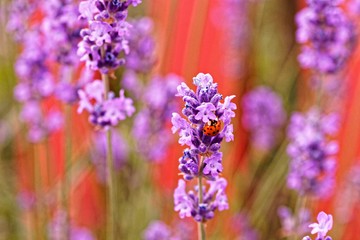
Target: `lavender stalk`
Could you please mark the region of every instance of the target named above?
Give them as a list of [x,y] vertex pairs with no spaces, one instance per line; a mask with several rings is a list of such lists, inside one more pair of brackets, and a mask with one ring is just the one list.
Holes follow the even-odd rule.
[[[236,115],[233,111],[237,106],[230,101],[236,96],[230,96],[225,98],[223,103],[221,103],[222,95],[218,93],[216,84],[210,74],[199,73],[193,80],[197,88],[196,92],[190,89],[185,83],[181,83],[177,88],[178,92],[177,96],[182,97],[185,103],[185,107],[182,111],[187,119],[183,118],[177,113],[173,113],[172,120],[173,127],[172,128],[173,133],[178,131],[180,136],[179,143],[188,146],[183,155],[179,160],[179,169],[182,173],[183,177],[187,181],[197,178],[198,185],[192,191],[186,192],[185,180],[179,180],[177,189],[175,189],[174,196],[175,211],[179,211],[180,218],[189,217],[193,217],[198,224],[198,236],[199,240],[205,240],[205,222],[213,218],[215,210],[221,211],[229,208],[225,190],[227,183],[225,179],[219,176],[223,169],[222,162],[222,154],[219,150],[223,139],[228,142],[233,140],[233,127],[230,120]],[[208,189],[203,184],[203,179],[207,179]]]
[[114,187],[115,182],[113,156],[111,138],[111,128],[118,125],[120,121],[133,114],[135,110],[131,99],[125,98],[124,94],[124,90],[120,90],[119,97],[110,91],[109,80],[109,75],[125,62],[122,54],[129,54],[129,49],[127,37],[129,33],[128,29],[130,25],[126,20],[127,16],[127,10],[130,5],[137,6],[142,0],[129,0],[121,1],[97,0],[95,1],[83,1],[79,3],[80,18],[87,19],[90,27],[82,29],[80,33],[82,40],[78,45],[78,55],[81,61],[85,61],[87,67],[102,74],[102,81],[96,80],[87,84],[83,90],[79,90],[78,93],[80,100],[78,111],[80,114],[84,109],[90,113],[89,121],[100,129],[106,132],[107,171],[108,197],[107,215],[108,219],[107,226],[107,239],[113,240],[117,233],[115,224],[117,213],[114,205],[117,201]]

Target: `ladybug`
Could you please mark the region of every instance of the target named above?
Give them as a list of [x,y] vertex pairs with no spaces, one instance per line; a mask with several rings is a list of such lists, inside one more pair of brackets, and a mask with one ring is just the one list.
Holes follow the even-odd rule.
[[220,131],[222,127],[222,122],[220,120],[216,119],[217,120],[211,120],[206,123],[203,128],[203,133],[208,136],[212,136],[210,137],[217,135]]

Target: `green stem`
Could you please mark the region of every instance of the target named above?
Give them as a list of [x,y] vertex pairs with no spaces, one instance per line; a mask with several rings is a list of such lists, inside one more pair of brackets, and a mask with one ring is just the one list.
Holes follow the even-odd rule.
[[72,146],[71,137],[71,106],[65,106],[65,152],[64,179],[62,195],[62,200],[64,209],[66,212],[66,218],[67,220],[65,225],[64,228],[66,239],[70,239],[70,233],[69,229],[71,206],[70,207],[71,195],[71,173],[70,169],[71,163],[71,150]]
[[[199,188],[198,193],[199,203],[200,205],[203,201],[203,196],[202,179],[202,175],[203,161],[203,157],[201,157],[200,160],[200,173],[198,179],[198,186]],[[202,221],[200,222],[198,222],[198,240],[205,240],[206,238],[205,233],[205,229],[204,222]]]
[[[112,153],[111,134],[111,129],[107,129],[109,130],[106,130],[106,152],[107,174],[107,178],[108,190],[107,201],[108,201],[107,214],[108,220],[107,225],[107,239],[109,240],[113,240],[115,235],[115,222],[116,218],[115,201],[116,203],[115,194],[115,190],[114,186],[115,182],[115,177],[114,170]],[[102,74],[102,79],[104,86],[104,96],[105,100],[107,100],[109,91],[109,76],[106,74]]]

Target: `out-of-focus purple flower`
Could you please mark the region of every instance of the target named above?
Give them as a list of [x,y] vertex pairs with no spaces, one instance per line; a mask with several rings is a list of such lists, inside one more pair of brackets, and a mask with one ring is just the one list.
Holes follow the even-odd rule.
[[[98,177],[102,181],[100,182],[105,182],[107,178],[106,177],[106,171],[107,173],[106,164],[106,134],[102,132],[99,132],[94,135],[93,139],[95,147],[91,153],[92,158],[91,158],[96,168]],[[112,154],[114,163],[113,165],[115,170],[120,170],[123,165],[126,161],[128,156],[128,147],[125,141],[118,131],[112,130],[111,133]]]
[[43,48],[45,48],[49,54],[50,59],[63,65],[74,66],[78,66],[78,59],[76,53],[77,49],[77,45],[80,41],[80,31],[85,25],[85,21],[78,20],[79,11],[78,10],[78,5],[72,1],[68,0],[52,0],[44,2],[43,7],[44,17],[42,21],[41,28],[45,40]]
[[[313,223],[309,225],[309,228],[312,228],[311,234],[317,234],[317,236],[316,240],[331,240],[332,238],[328,236],[326,236],[328,231],[332,229],[333,221],[332,215],[328,214],[324,213],[326,212],[321,211],[318,215],[317,217],[318,223]],[[307,236],[302,239],[304,240],[311,240],[311,238]]]
[[147,86],[142,90],[143,92],[140,96],[140,98],[145,105],[135,117],[133,129],[132,128],[133,135],[136,140],[138,146],[137,148],[140,154],[146,159],[150,161],[159,162],[164,158],[171,136],[165,127],[168,125],[171,114],[175,109],[177,105],[176,99],[173,97],[176,92],[176,86],[180,83],[181,79],[176,75],[170,74],[163,78],[159,77],[150,78],[151,79]]
[[21,120],[26,123],[29,127],[28,134],[28,140],[32,142],[38,142],[42,140],[49,134],[60,129],[63,124],[63,117],[61,113],[55,109],[51,109],[45,116],[42,110],[39,102],[35,101],[27,101],[23,106],[20,116]]
[[185,180],[180,179],[178,183],[178,187],[175,189],[174,196],[175,211],[179,211],[180,218],[188,217],[192,217],[199,222],[203,222],[213,218],[214,216],[214,211],[217,210],[222,211],[228,209],[228,203],[225,191],[227,184],[226,180],[223,178],[217,178],[213,181],[206,181],[209,185],[208,191],[204,186],[203,193],[203,200],[200,204],[197,193],[199,189],[195,186],[195,192],[193,191],[186,192]]
[[287,153],[291,158],[287,183],[288,187],[297,191],[301,194],[306,194],[319,197],[325,197],[329,195],[335,183],[334,176],[336,165],[336,161],[334,157],[338,150],[338,144],[335,140],[329,141],[328,137],[336,132],[338,125],[338,117],[334,114],[330,114],[326,115],[321,113],[318,109],[314,108],[305,114],[295,113],[292,115],[288,129],[288,135],[290,142],[287,148]]
[[7,31],[12,32],[15,40],[20,41],[24,39],[24,33],[28,30],[26,30],[29,25],[29,20],[36,8],[35,4],[32,2],[28,0],[15,0],[11,2],[9,9],[9,19],[7,25]]
[[[18,85],[14,88],[14,94],[16,99],[23,104],[21,112],[21,120],[26,123],[28,130],[28,139],[32,142],[38,142],[42,140],[53,132],[59,130],[62,126],[62,116],[58,110],[52,109],[48,111],[43,110],[41,106],[43,100],[52,96],[56,88],[56,84],[48,64],[51,54],[47,48],[45,47],[47,40],[39,22],[35,22],[31,24],[27,24],[33,13],[34,7],[31,1],[24,1],[14,1],[12,7],[15,8],[14,13],[11,13],[16,17],[10,19],[8,25],[9,30],[16,31],[22,31],[17,39],[22,45],[22,50],[15,64],[15,71],[19,81]],[[14,18],[25,19],[27,20],[20,24],[24,24],[24,28],[20,27]]]
[[145,230],[143,234],[143,240],[189,240],[191,239],[191,235],[192,227],[188,224],[181,222],[173,224],[170,226],[161,221],[157,220],[151,222]]
[[66,82],[59,82],[61,83],[57,84],[55,92],[55,96],[62,101],[70,104],[76,102],[77,98],[78,100],[77,91],[80,90],[73,85],[73,84]]
[[281,225],[281,233],[283,237],[287,237],[291,236],[296,235],[296,236],[306,234],[304,233],[308,232],[308,227],[310,223],[310,217],[311,219],[310,211],[307,209],[300,209],[298,214],[297,216],[292,214],[291,210],[288,207],[282,206],[278,209],[278,215],[280,219]]
[[133,20],[130,22],[132,26],[129,30],[129,37],[128,35],[129,46],[131,50],[128,55],[125,56],[126,64],[126,69],[134,71],[140,73],[147,73],[151,70],[155,63],[155,41],[151,34],[153,27],[153,23],[151,19],[146,17],[135,20]]
[[146,240],[166,240],[170,239],[171,235],[171,229],[164,223],[160,221],[153,221],[147,228],[144,233],[143,235],[143,239]]
[[94,125],[99,127],[103,129],[107,129],[111,126],[115,126],[121,121],[130,116],[135,112],[135,108],[133,106],[133,101],[129,98],[124,97],[124,90],[120,90],[119,97],[115,97],[114,92],[109,92],[107,100],[105,99],[104,92],[104,88],[103,84],[100,80],[96,80],[85,85],[84,90],[82,89],[78,90],[78,95],[80,99],[78,109],[78,113],[82,113],[85,109],[89,114],[89,121]]
[[80,19],[86,19],[88,22],[89,28],[83,28],[80,33],[82,40],[78,45],[78,49],[77,53],[81,61],[85,61],[87,66],[93,70],[100,70],[101,73],[105,74],[121,65],[125,62],[121,55],[123,53],[128,54],[129,52],[128,40],[127,40],[130,24],[126,20],[128,7],[131,5],[135,6],[141,2],[140,0],[135,1],[131,0],[121,1],[94,0],[81,1],[79,5]]
[[70,236],[71,236],[70,240],[95,240],[95,238],[93,234],[87,229],[85,228],[84,228],[75,227],[71,228]]
[[242,102],[243,110],[243,114],[242,121],[245,128],[250,131],[252,141],[255,146],[259,148],[265,149],[269,149],[276,144],[276,138],[286,118],[286,114],[283,108],[281,98],[269,88],[263,86],[259,86],[244,96]]
[[302,51],[298,57],[301,66],[322,73],[332,73],[336,72],[341,68],[348,58],[351,52],[354,35],[353,25],[339,6],[338,7],[339,1],[323,0],[325,1],[311,1],[307,1],[309,6],[300,11],[296,16],[296,22],[298,26],[296,37],[298,43],[303,44]]
[[61,129],[63,125],[63,116],[61,112],[57,110],[51,110],[46,117],[46,129],[51,132],[53,132]]

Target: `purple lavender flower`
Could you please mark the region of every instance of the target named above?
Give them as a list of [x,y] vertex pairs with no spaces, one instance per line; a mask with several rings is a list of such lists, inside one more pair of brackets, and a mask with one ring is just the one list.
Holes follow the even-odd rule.
[[[99,132],[94,135],[93,139],[95,147],[91,153],[92,157],[92,161],[96,168],[98,177],[101,182],[105,182],[107,178],[106,177],[106,136],[103,132]],[[125,141],[118,131],[112,130],[111,133],[112,154],[114,163],[113,165],[115,170],[120,170],[123,165],[127,159],[128,155],[128,147]]]
[[115,69],[119,66],[124,64],[124,60],[121,56],[122,53],[129,54],[129,49],[127,37],[130,24],[125,21],[127,14],[127,10],[130,5],[135,6],[141,2],[140,0],[111,1],[109,0],[87,0],[81,2],[79,6],[80,18],[88,20],[89,28],[85,28],[81,30],[80,34],[83,39],[78,46],[78,55],[81,61],[85,61],[87,66],[93,70],[100,70],[100,72],[106,74],[110,71]]
[[292,214],[291,210],[288,207],[282,206],[278,209],[278,215],[280,219],[282,228],[281,229],[281,233],[283,237],[287,237],[291,236],[296,235],[296,236],[305,234],[308,230],[308,227],[310,223],[310,211],[307,209],[300,209],[300,210],[297,216]]
[[14,39],[17,41],[21,41],[25,38],[24,34],[29,26],[29,20],[36,8],[35,4],[32,2],[28,0],[15,0],[11,2],[9,9],[9,19],[7,25],[7,29],[8,31],[13,33]]
[[[28,139],[32,142],[38,142],[42,140],[53,132],[59,130],[62,126],[62,115],[58,110],[52,109],[45,111],[42,107],[42,101],[50,97],[55,93],[56,85],[48,64],[50,54],[48,50],[45,46],[47,41],[41,28],[40,23],[36,22],[30,25],[23,24],[27,27],[22,28],[14,19],[9,19],[8,28],[13,31],[22,31],[17,39],[22,45],[22,51],[15,64],[15,71],[19,81],[18,85],[14,88],[14,95],[16,99],[23,104],[21,112],[22,119],[26,124],[28,128]],[[16,16],[16,18],[23,19],[29,19],[33,13],[34,9],[30,1],[16,1],[12,7],[21,12],[22,10],[24,15]]]
[[[221,164],[222,155],[217,153],[220,148],[220,144],[225,137],[225,142],[233,139],[231,120],[235,115],[233,111],[237,106],[230,101],[236,96],[230,96],[225,98],[224,103],[221,103],[222,96],[217,91],[217,84],[213,83],[213,80],[210,74],[199,73],[194,79],[194,83],[197,87],[196,93],[189,88],[185,83],[181,83],[178,87],[178,92],[177,96],[181,96],[185,103],[185,107],[181,112],[187,117],[188,121],[182,117],[177,113],[173,113],[172,120],[173,127],[172,128],[173,133],[178,131],[180,136],[179,143],[190,147],[190,149],[186,149],[183,156],[180,160],[179,170],[184,173],[184,178],[188,180],[201,174],[210,179],[217,177],[222,170]],[[202,168],[202,172],[199,171],[200,163],[198,155],[205,157]],[[207,126],[212,130],[209,134],[205,128]],[[218,129],[219,126],[223,127]]]
[[45,15],[42,21],[41,28],[43,34],[46,40],[43,47],[49,52],[49,58],[63,65],[74,66],[78,65],[78,58],[76,54],[77,46],[81,39],[80,35],[80,31],[85,25],[85,21],[78,20],[79,11],[77,4],[70,0],[49,0],[51,1],[46,1],[42,7]]
[[298,57],[298,59],[302,67],[323,73],[333,73],[338,71],[343,65],[348,58],[351,52],[351,47],[354,36],[353,26],[342,10],[338,5],[340,1],[324,0],[321,1],[307,0],[309,6],[299,12],[296,17],[296,21],[298,28],[296,35],[297,41],[298,43],[303,44],[302,51]]
[[[311,234],[317,234],[317,236],[316,240],[331,240],[332,238],[328,236],[326,236],[328,231],[332,229],[333,221],[332,215],[324,213],[323,211],[319,213],[317,217],[318,223],[313,223],[308,226],[311,228],[312,228]],[[308,236],[307,236],[302,239],[304,240],[310,240],[312,239]]]
[[166,240],[170,239],[171,235],[171,229],[164,223],[160,221],[153,221],[147,228],[144,233],[143,235],[143,239],[146,240]]
[[260,86],[248,93],[243,97],[242,104],[244,113],[242,118],[243,124],[246,129],[250,131],[252,141],[256,147],[261,148],[267,150],[274,146],[276,138],[286,118],[286,114],[283,108],[281,98],[269,88],[262,86]]
[[236,105],[230,101],[236,96],[227,96],[221,104],[222,95],[218,93],[216,84],[210,74],[200,73],[192,79],[197,88],[196,93],[188,87],[185,83],[181,83],[177,89],[178,91],[177,96],[181,96],[186,105],[181,112],[188,118],[186,120],[177,113],[173,113],[171,121],[173,125],[172,129],[173,133],[178,131],[180,137],[179,144],[189,146],[184,151],[183,155],[179,160],[179,169],[182,173],[185,180],[190,180],[194,178],[199,178],[200,184],[202,176],[208,179],[209,189],[203,188],[199,189],[199,184],[194,191],[185,192],[185,181],[179,179],[179,184],[174,194],[175,211],[179,211],[179,216],[182,218],[192,216],[197,222],[204,222],[214,217],[214,212],[216,209],[220,211],[228,209],[228,204],[225,189],[227,183],[225,179],[218,176],[223,171],[222,160],[222,153],[219,151],[222,140],[229,141],[233,140],[231,120],[235,115]]
[[39,102],[34,100],[25,103],[22,108],[20,115],[22,121],[26,123],[29,129],[28,132],[28,140],[31,142],[38,142],[42,140],[49,134],[62,128],[63,120],[62,114],[58,110],[52,109],[45,115],[42,110]]
[[294,113],[291,118],[288,130],[288,136],[290,140],[287,150],[288,155],[291,157],[290,167],[287,182],[288,187],[296,190],[301,194],[307,194],[319,197],[325,197],[329,195],[334,185],[334,174],[336,162],[333,156],[338,150],[338,144],[335,140],[329,142],[328,137],[336,132],[338,127],[338,117],[335,113],[326,115],[321,113],[318,109],[313,108],[306,114]]
[[177,223],[173,224],[170,226],[161,221],[157,220],[151,222],[145,230],[143,234],[143,239],[146,240],[190,240],[191,238],[191,234],[190,234],[193,229],[192,228],[189,224],[182,222]]
[[145,17],[132,21],[129,23],[133,26],[129,29],[129,37],[128,35],[129,46],[131,50],[128,55],[125,56],[126,62],[126,69],[134,71],[140,73],[147,73],[151,70],[155,63],[155,41],[151,34],[153,28],[153,24],[152,19]]
[[225,210],[229,208],[225,190],[227,183],[224,178],[217,178],[213,181],[207,181],[210,187],[206,190],[204,186],[203,193],[203,200],[200,204],[197,193],[199,189],[197,185],[195,188],[195,192],[193,191],[186,192],[185,180],[179,179],[178,186],[175,190],[174,195],[175,211],[179,211],[180,218],[189,217],[193,217],[196,221],[200,222],[204,222],[214,217],[214,211],[217,210],[221,211]]
[[152,78],[146,87],[142,91],[140,98],[145,105],[135,117],[132,132],[138,146],[137,148],[139,152],[145,159],[156,162],[161,161],[164,157],[171,137],[166,128],[169,123],[169,119],[173,110],[177,107],[177,103],[173,97],[176,92],[176,87],[180,82],[181,78],[176,75],[170,74],[163,78],[159,77]]
[[107,100],[104,96],[104,88],[103,84],[100,80],[96,80],[85,85],[84,90],[80,89],[78,93],[80,100],[79,102],[78,113],[82,113],[85,109],[89,114],[89,120],[92,124],[101,128],[102,129],[107,129],[111,126],[115,126],[121,121],[130,116],[134,113],[135,109],[133,106],[133,102],[131,99],[124,97],[124,90],[120,90],[119,97],[115,97],[115,95],[113,92],[109,92]]

